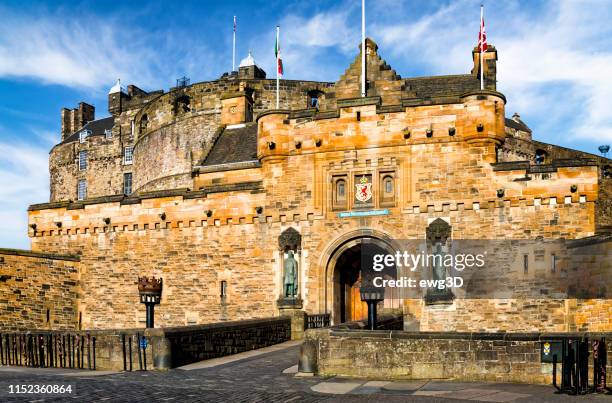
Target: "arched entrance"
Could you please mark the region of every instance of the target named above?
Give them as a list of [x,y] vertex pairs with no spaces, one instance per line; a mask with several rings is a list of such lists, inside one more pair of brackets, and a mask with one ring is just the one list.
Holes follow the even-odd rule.
[[[361,267],[371,267],[374,254],[393,254],[394,249],[390,243],[374,237],[362,236],[347,240],[332,253],[327,266],[326,287],[326,304],[331,303],[326,307],[326,311],[331,313],[333,324],[367,319],[367,305],[360,299],[360,288],[363,282]],[[399,308],[400,304],[395,295],[389,295],[389,300],[384,302],[383,306],[393,306]],[[384,270],[380,275],[386,278],[395,278],[395,267]]]

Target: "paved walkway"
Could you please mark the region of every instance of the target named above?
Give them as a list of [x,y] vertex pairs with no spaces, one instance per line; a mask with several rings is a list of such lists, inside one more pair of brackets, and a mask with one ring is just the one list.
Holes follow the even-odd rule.
[[[27,401],[36,402],[59,401],[84,402],[233,402],[425,402],[569,402],[582,401],[612,402],[612,395],[591,395],[576,397],[555,394],[555,389],[549,386],[481,383],[468,383],[433,381],[419,381],[397,382],[347,379],[341,378],[296,377],[297,368],[295,364],[299,348],[294,342],[264,350],[200,363],[166,372],[103,372],[5,367],[0,367],[0,401]],[[17,398],[7,393],[11,384],[73,385],[72,395],[29,395]]]

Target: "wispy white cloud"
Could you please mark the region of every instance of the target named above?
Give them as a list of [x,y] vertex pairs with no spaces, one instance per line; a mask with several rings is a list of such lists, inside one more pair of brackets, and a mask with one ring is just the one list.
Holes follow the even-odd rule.
[[29,249],[29,241],[27,235],[27,205],[49,199],[48,151],[47,147],[15,142],[9,142],[1,141],[0,146],[0,246],[24,249]]
[[81,13],[67,17],[68,10],[59,10],[54,13],[33,11],[21,14],[0,7],[0,12],[3,16],[3,22],[0,26],[0,77],[33,79],[50,84],[58,84],[81,89],[98,89],[111,86],[119,76],[126,82],[134,82],[147,87],[168,87],[173,79],[182,75],[204,71],[216,65],[218,60],[206,43],[173,30],[166,32],[144,31],[131,24],[122,16],[98,16]]
[[[609,106],[609,97],[612,92],[612,76],[609,72],[612,65],[612,48],[609,39],[612,29],[609,23],[612,13],[610,2],[593,0],[575,1],[567,0],[555,1],[549,0],[536,9],[514,1],[492,3],[487,12],[490,18],[486,18],[489,41],[497,47],[499,56],[498,69],[498,88],[508,96],[510,113],[517,109],[534,128],[558,132],[549,134],[536,131],[536,135],[544,135],[545,139],[559,141],[559,130],[565,141],[612,141],[612,113]],[[473,1],[464,0],[442,6],[433,12],[401,24],[385,21],[376,23],[373,28],[384,52],[389,52],[394,57],[403,57],[420,71],[428,69],[438,74],[466,73],[471,67],[470,52],[475,44],[478,27],[478,5]]]

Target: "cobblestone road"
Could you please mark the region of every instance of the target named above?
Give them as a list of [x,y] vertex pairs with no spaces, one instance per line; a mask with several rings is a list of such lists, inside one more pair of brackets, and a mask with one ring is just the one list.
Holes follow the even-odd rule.
[[[54,401],[103,402],[260,402],[333,402],[340,401],[353,402],[404,402],[408,401],[439,402],[510,401],[514,402],[571,401],[612,401],[612,395],[591,395],[577,398],[555,394],[554,388],[543,386],[441,382],[388,382],[332,378],[296,377],[283,371],[295,365],[299,347],[293,346],[285,349],[209,368],[186,371],[178,369],[163,373],[157,372],[134,372],[106,374],[87,373],[71,374],[62,370],[46,370],[23,368],[0,368],[0,401],[22,401],[41,402]],[[73,384],[76,392],[69,396],[58,396],[32,395],[16,398],[7,394],[9,384]]]

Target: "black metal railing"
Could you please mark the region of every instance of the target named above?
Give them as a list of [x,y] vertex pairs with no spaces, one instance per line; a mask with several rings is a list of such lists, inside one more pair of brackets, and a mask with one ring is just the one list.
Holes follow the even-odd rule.
[[24,366],[46,368],[96,369],[95,355],[96,351],[96,337],[86,334],[51,332],[26,332],[22,333],[0,333],[0,363],[5,366]]
[[313,329],[329,327],[330,325],[330,314],[316,314],[312,315],[307,313],[306,322],[306,329]]
[[[604,392],[606,388],[606,378],[607,356],[606,342],[604,338],[599,339],[595,338],[589,343],[589,338],[579,338],[568,336],[570,337],[560,337],[558,341],[547,342],[548,347],[554,343],[558,343],[557,352],[553,357],[553,385],[563,392],[575,395],[597,392]],[[592,354],[593,382],[592,386],[589,383],[589,358]],[[557,385],[557,363],[561,363],[561,386]]]
[[[117,342],[117,336],[122,345],[123,361],[123,367],[124,371],[141,370],[147,370],[147,357],[148,341],[142,333],[123,333],[97,336],[86,332],[67,332],[61,331],[33,332],[0,332],[0,366],[21,366],[45,368],[56,368],[96,370],[97,366],[96,359],[98,353],[101,357],[114,355],[111,350],[118,347]],[[101,348],[97,341],[102,340]]]

